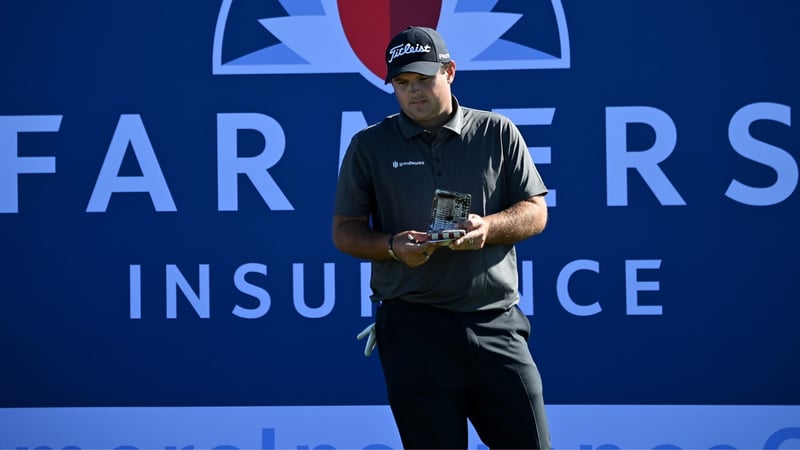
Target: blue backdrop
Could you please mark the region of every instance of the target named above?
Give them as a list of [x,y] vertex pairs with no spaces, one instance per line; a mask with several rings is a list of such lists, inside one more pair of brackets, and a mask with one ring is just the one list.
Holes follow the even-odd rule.
[[355,130],[398,110],[393,96],[380,81],[371,39],[382,44],[403,20],[433,21],[445,35],[459,68],[453,90],[463,105],[505,112],[518,123],[550,190],[550,222],[544,234],[518,245],[523,305],[533,324],[531,348],[543,374],[547,404],[800,404],[800,300],[797,232],[800,80],[800,5],[789,0],[735,1],[446,1],[438,15],[375,2],[135,1],[34,1],[0,2],[0,340],[0,407],[86,406],[379,405],[386,401],[377,357],[365,358],[355,335],[373,320],[366,296],[368,265],[336,251],[330,237],[333,196],[341,153]]

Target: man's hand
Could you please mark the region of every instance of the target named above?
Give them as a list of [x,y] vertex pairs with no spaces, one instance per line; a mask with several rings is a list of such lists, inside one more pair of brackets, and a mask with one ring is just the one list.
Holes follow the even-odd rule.
[[394,251],[400,261],[412,268],[418,267],[426,263],[440,245],[442,243],[436,242],[428,242],[429,238],[427,234],[428,233],[410,230],[396,234],[394,240]]
[[467,233],[464,236],[449,243],[449,248],[456,251],[463,250],[478,250],[482,248],[486,242],[489,231],[489,222],[482,217],[476,214],[470,214],[467,220],[459,223],[459,228],[465,229]]

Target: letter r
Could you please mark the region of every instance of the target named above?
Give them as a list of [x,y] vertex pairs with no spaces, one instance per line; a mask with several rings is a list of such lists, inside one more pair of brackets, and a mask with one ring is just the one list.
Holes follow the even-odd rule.
[[[606,107],[606,142],[607,206],[628,206],[628,169],[635,169],[655,195],[662,205],[686,205],[684,200],[659,166],[674,150],[677,142],[677,133],[674,121],[664,112],[655,108],[639,106],[641,107]],[[629,123],[640,123],[651,127],[657,137],[651,149],[640,151],[628,151],[627,128]]]
[[[282,128],[274,118],[265,115],[252,113],[221,113],[217,115],[218,137],[218,211],[238,211],[238,174],[246,175],[263,199],[272,210],[292,211],[294,208],[275,181],[266,171],[278,163],[285,150],[285,136]],[[261,134],[265,142],[264,148],[258,155],[250,157],[237,156],[238,144],[237,134],[239,130],[252,130]]]

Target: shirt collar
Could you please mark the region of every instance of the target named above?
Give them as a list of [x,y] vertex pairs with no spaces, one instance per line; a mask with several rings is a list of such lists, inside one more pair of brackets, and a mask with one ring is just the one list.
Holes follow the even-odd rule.
[[[455,96],[452,96],[452,103],[454,112],[451,117],[442,127],[456,134],[461,134],[464,124],[463,110],[460,106]],[[401,111],[399,114],[398,122],[401,133],[406,140],[410,139],[420,134],[425,132],[425,129],[416,123]]]

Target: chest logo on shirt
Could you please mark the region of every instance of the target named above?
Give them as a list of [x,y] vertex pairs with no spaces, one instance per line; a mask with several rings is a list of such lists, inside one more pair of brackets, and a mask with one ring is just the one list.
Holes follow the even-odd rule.
[[393,161],[392,164],[393,168],[397,169],[398,168],[412,166],[424,166],[426,162],[422,161],[404,161],[400,162],[396,161]]

